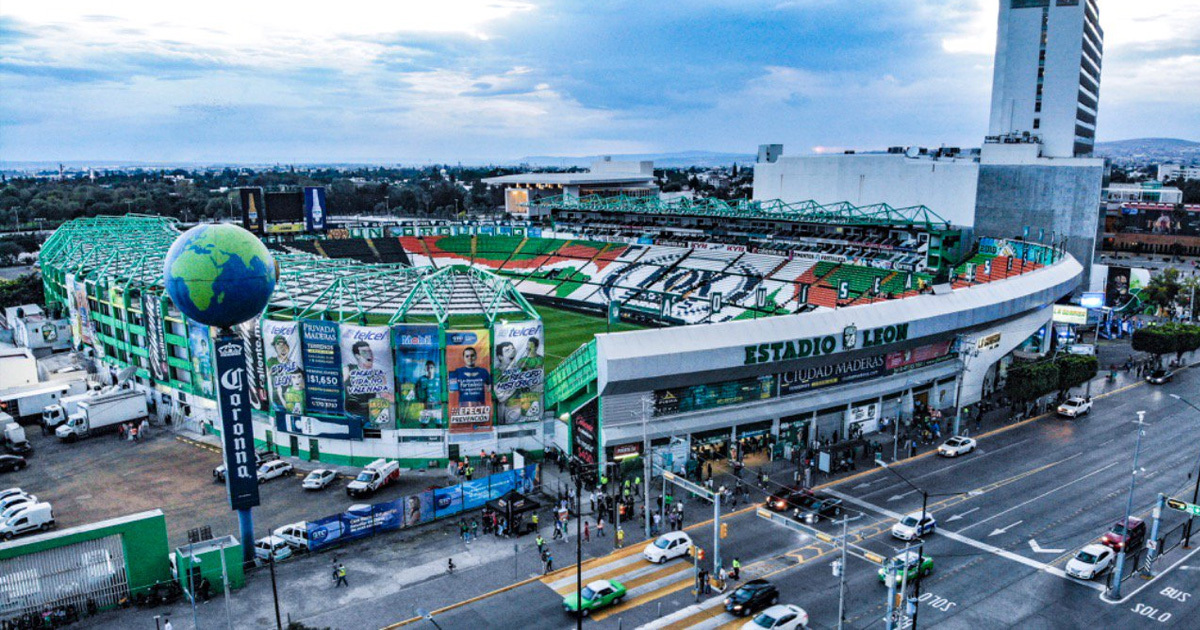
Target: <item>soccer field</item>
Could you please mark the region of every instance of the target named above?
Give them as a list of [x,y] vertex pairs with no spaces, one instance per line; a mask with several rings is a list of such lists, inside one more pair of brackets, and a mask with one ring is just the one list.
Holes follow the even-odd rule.
[[598,333],[639,330],[644,327],[623,322],[611,325],[611,330],[605,318],[540,305],[536,305],[536,309],[542,318],[545,329],[546,346],[545,353],[547,373],[555,368],[563,360],[578,348],[592,339]]

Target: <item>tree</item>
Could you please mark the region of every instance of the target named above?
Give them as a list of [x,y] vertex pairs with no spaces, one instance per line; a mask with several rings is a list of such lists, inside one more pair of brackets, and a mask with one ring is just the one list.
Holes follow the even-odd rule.
[[1030,402],[1044,395],[1055,391],[1059,383],[1059,369],[1057,363],[1050,361],[1017,364],[1009,369],[1005,387],[1005,391],[1012,400],[1019,402]]
[[1179,280],[1180,272],[1174,268],[1167,268],[1162,273],[1155,275],[1141,291],[1140,296],[1143,301],[1154,305],[1163,310],[1167,310],[1169,315],[1173,315],[1175,302],[1180,293],[1181,288]]
[[1161,364],[1162,355],[1174,353],[1179,360],[1184,353],[1200,349],[1200,326],[1175,323],[1163,323],[1142,328],[1134,331],[1132,338],[1132,346],[1134,350],[1145,352],[1155,355],[1156,364]]
[[12,280],[0,280],[0,309],[28,304],[41,304],[45,303],[44,287],[41,277],[35,273],[29,273]]
[[1078,355],[1067,354],[1058,356],[1055,361],[1058,371],[1058,390],[1062,396],[1071,388],[1088,381],[1097,374],[1099,366],[1098,358],[1093,355]]

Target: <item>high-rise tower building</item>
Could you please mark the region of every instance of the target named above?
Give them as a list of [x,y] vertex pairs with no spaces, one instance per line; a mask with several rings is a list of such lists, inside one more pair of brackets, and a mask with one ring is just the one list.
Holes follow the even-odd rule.
[[1020,136],[1026,133],[1041,138],[1043,157],[1077,157],[1090,155],[1093,151],[1099,95],[1103,37],[1096,0],[1000,0],[1000,5],[990,124],[990,136]]

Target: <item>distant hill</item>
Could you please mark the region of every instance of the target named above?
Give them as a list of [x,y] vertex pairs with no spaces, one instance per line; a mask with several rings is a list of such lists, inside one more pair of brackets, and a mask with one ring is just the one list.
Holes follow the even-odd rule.
[[1200,142],[1171,138],[1141,138],[1097,143],[1094,153],[1100,157],[1107,157],[1115,160],[1156,162],[1187,161],[1200,159]]
[[[726,153],[705,151],[686,151],[670,153],[610,155],[613,161],[639,161],[652,160],[656,167],[679,168],[694,166],[703,167],[726,166],[734,163],[749,164],[756,160],[756,155],[752,154]],[[531,166],[554,167],[562,168],[577,167],[588,168],[593,162],[603,159],[603,156],[527,156],[511,162],[515,165],[526,164]]]

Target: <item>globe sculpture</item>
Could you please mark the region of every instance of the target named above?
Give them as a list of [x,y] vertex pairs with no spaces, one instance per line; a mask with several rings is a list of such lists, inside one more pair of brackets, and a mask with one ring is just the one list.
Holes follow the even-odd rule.
[[274,259],[263,243],[247,230],[232,224],[198,225],[181,234],[170,247],[164,262],[164,282],[167,292],[177,307],[187,318],[200,323],[221,328],[227,328],[254,318],[264,310],[273,291],[278,274]]

